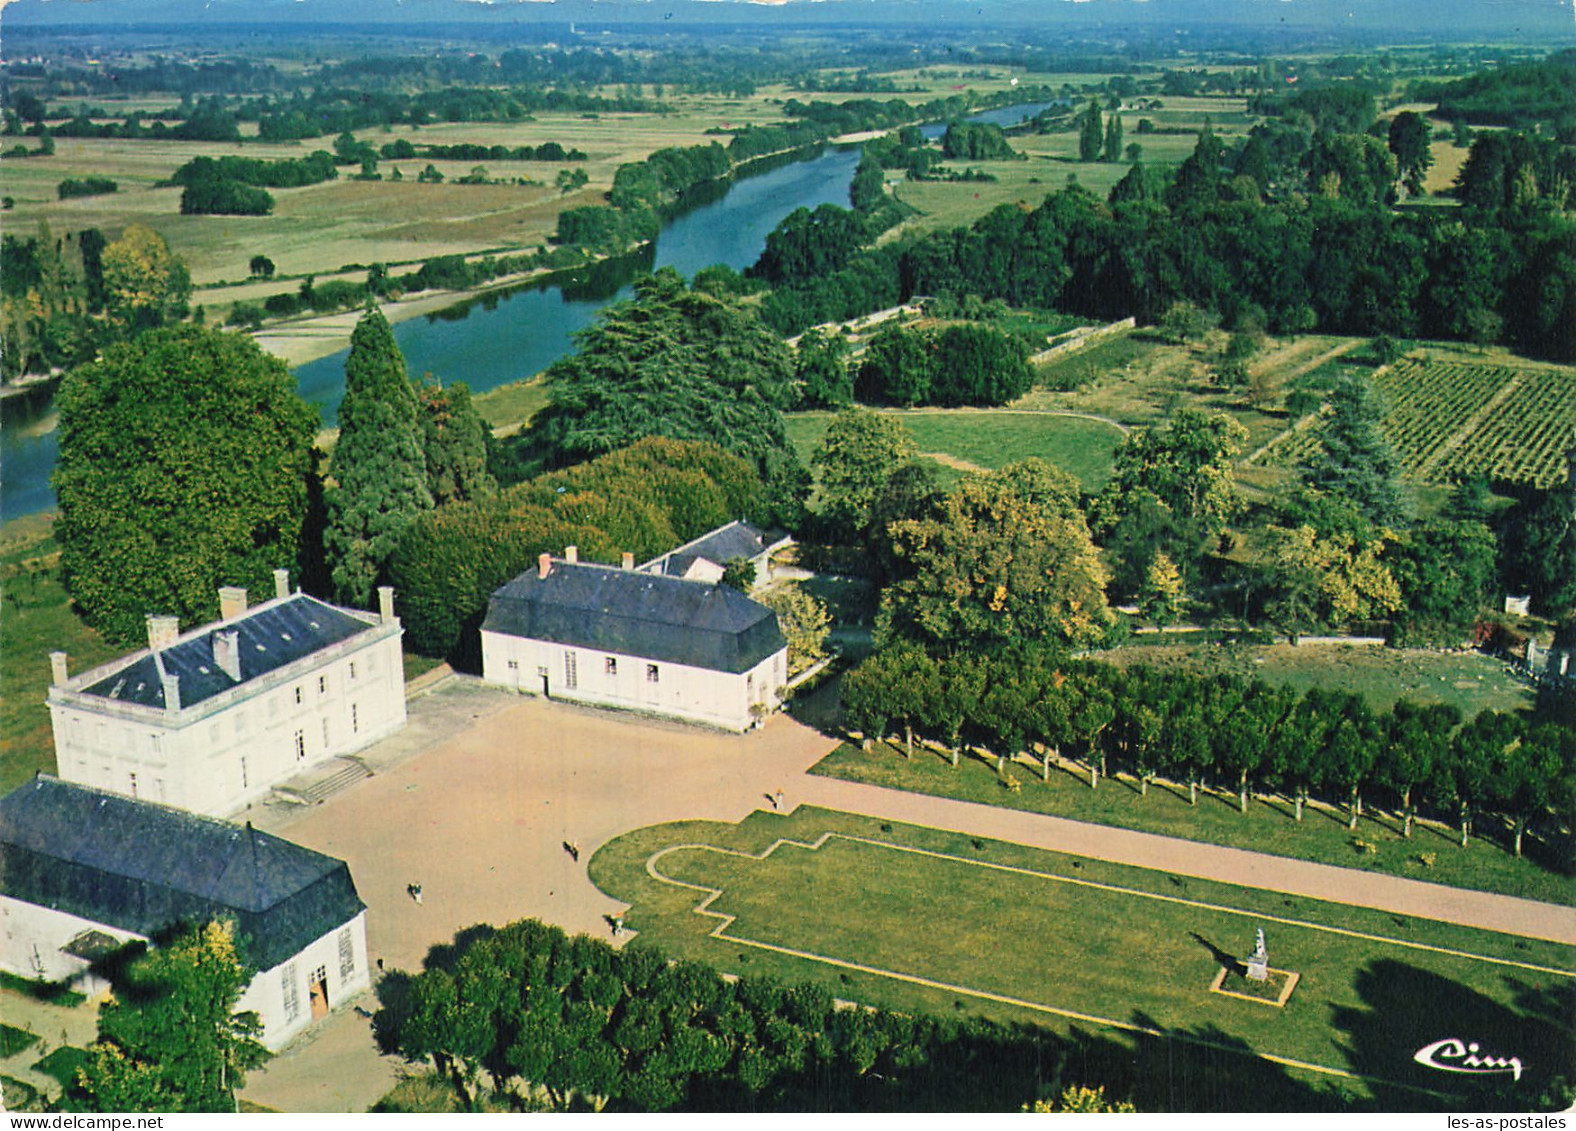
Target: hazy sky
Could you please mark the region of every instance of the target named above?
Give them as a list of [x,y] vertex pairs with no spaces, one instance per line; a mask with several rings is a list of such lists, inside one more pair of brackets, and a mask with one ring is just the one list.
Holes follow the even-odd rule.
[[1576,0],[9,0],[0,0],[0,31],[5,25],[269,21],[412,23],[447,22],[562,22],[642,23],[647,21],[796,23],[849,22],[857,23],[976,22],[995,25],[1100,23],[1104,26],[1209,23],[1284,24],[1418,32],[1430,39],[1478,29],[1551,36],[1549,46],[1576,46]]

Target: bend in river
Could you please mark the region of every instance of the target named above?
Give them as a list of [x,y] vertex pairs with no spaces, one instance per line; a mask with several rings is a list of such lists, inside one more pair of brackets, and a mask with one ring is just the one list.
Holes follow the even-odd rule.
[[[794,209],[831,203],[845,206],[860,148],[827,146],[811,158],[779,164],[768,159],[736,176],[718,195],[692,189],[702,200],[665,222],[652,250],[562,276],[468,299],[445,311],[395,324],[394,333],[412,375],[432,374],[446,384],[462,380],[476,393],[537,374],[573,349],[573,334],[591,324],[604,306],[631,296],[633,278],[661,267],[673,267],[686,277],[716,263],[743,270],[759,257],[768,234]],[[57,453],[52,418],[12,414],[3,425],[3,466],[0,470],[0,518],[9,519],[50,509],[55,503],[48,481]],[[346,350],[302,366],[295,370],[302,398],[318,406],[326,425],[333,425],[343,390]],[[969,120],[1010,126],[1031,117],[1050,104],[1035,103],[982,112]],[[944,125],[926,126],[927,137],[939,137]]]

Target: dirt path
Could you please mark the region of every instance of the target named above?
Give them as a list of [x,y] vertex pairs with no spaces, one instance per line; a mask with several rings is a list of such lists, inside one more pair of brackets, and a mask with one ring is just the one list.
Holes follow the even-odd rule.
[[808,776],[796,786],[796,797],[820,806],[1104,860],[1201,878],[1576,945],[1576,909],[1488,893],[1471,891],[1259,853],[828,778]]
[[[807,773],[838,741],[787,716],[775,716],[757,733],[740,736],[523,697],[458,678],[411,703],[408,728],[361,755],[376,773],[313,809],[263,807],[248,814],[260,827],[347,861],[368,912],[369,953],[391,969],[418,970],[429,950],[470,925],[536,917],[574,931],[610,939],[607,917],[627,909],[592,886],[585,869],[595,849],[624,831],[685,818],[737,822],[782,790],[786,810],[806,803],[1173,872],[1576,943],[1576,911],[1519,900],[814,776]],[[364,1111],[393,1085],[404,1065],[377,1053],[367,1017],[377,1004],[369,994],[340,1011],[249,1079],[243,1098],[284,1111]],[[425,900],[418,906],[405,894],[407,883],[421,883]]]

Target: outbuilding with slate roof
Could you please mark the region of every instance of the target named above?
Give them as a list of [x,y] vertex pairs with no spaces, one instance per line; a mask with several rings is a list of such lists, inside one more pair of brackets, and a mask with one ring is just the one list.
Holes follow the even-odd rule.
[[41,776],[0,799],[0,969],[25,978],[70,983],[89,993],[104,988],[91,964],[130,942],[155,939],[181,925],[201,925],[219,918],[234,921],[244,960],[258,970],[237,1007],[257,1012],[264,1025],[263,1042],[274,1049],[370,985],[364,910],[346,863],[255,829]]
[[731,587],[636,570],[628,560],[623,568],[580,563],[572,546],[561,560],[542,554],[537,569],[517,577],[494,593],[481,631],[484,679],[527,693],[657,714],[744,732],[778,706],[787,671],[786,643],[774,613]]
[[220,589],[221,620],[181,633],[174,617],[149,616],[149,648],[70,677],[65,653],[52,653],[53,679],[49,693],[58,775],[65,779],[210,815],[234,814],[268,793],[273,786],[332,759],[352,753],[402,727],[406,718],[399,620],[394,616],[392,590],[380,590],[380,613],[341,608],[288,588],[288,574],[277,570],[275,598],[249,608],[246,589]]
[[752,592],[766,589],[773,581],[771,561],[773,554],[793,544],[792,539],[783,531],[765,531],[744,521],[735,521],[718,528],[636,567],[641,571],[716,583],[721,580],[728,565],[736,561],[747,561],[754,569]]

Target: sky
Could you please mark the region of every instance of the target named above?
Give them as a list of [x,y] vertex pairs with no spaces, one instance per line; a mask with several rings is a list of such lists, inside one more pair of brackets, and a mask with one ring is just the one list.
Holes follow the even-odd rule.
[[1104,26],[1209,23],[1315,26],[1427,32],[1426,38],[1451,38],[1448,32],[1497,31],[1506,34],[1552,36],[1549,46],[1576,46],[1576,0],[8,0],[0,0],[0,27],[73,24],[284,22],[374,22],[383,25],[465,22],[714,23],[827,23],[888,24],[950,22],[1007,25],[1100,24]]

